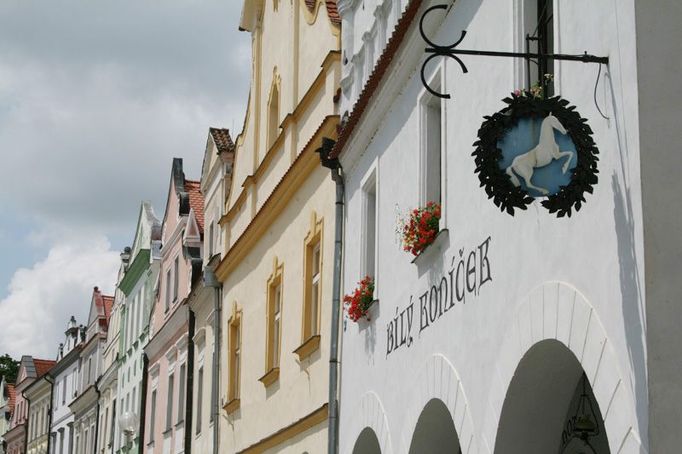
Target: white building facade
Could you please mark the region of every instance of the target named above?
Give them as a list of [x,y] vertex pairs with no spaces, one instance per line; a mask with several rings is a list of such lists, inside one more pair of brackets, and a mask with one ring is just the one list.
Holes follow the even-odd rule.
[[73,424],[74,416],[68,405],[78,396],[79,388],[78,384],[79,356],[85,334],[84,328],[78,326],[73,315],[69,320],[65,334],[65,341],[59,347],[57,358],[57,364],[51,369],[50,374],[53,380],[52,405],[52,414],[50,426],[50,437],[51,453],[56,454],[63,454],[75,452]]
[[[659,396],[650,402],[654,371],[667,387],[668,398],[680,395],[679,369],[646,360],[661,355],[680,364],[670,345],[680,345],[668,319],[679,321],[679,311],[650,312],[657,300],[649,296],[660,284],[644,271],[645,257],[660,266],[646,246],[661,240],[655,227],[649,239],[643,213],[644,138],[675,131],[670,127],[643,134],[644,116],[653,112],[640,110],[637,98],[646,95],[639,78],[650,69],[637,65],[639,38],[634,32],[641,17],[633,2],[543,1],[338,0],[343,36],[342,118],[345,124],[332,155],[338,156],[345,176],[344,294],[350,294],[365,275],[375,278],[374,300],[367,317],[343,321],[340,400],[340,453],[564,453],[593,452],[630,453],[673,452],[674,429],[655,439],[650,418],[657,414],[662,426],[679,419],[679,410]],[[586,121],[598,150],[598,179],[570,217],[547,211],[540,196],[512,215],[496,206],[498,192],[487,194],[481,182],[481,165],[471,154],[489,138],[483,119],[504,109],[513,91],[527,89],[536,82],[568,101]],[[608,64],[555,60],[529,74],[524,59],[458,54],[468,72],[452,57],[435,57],[423,68],[424,79],[435,92],[452,96],[442,100],[426,88],[420,79],[428,45],[420,33],[420,20],[429,7],[443,3],[423,20],[424,36],[437,45],[450,46],[467,33],[455,49],[525,52],[526,33],[541,40],[547,54],[589,54],[608,58]],[[438,237],[415,259],[401,244],[401,220],[430,201],[441,205]],[[668,332],[667,346],[652,354],[645,329],[652,318]],[[653,210],[652,214],[673,232],[668,214]],[[681,289],[665,285],[666,299]],[[513,127],[497,138],[500,150],[502,141]],[[584,157],[576,151],[579,167]]]

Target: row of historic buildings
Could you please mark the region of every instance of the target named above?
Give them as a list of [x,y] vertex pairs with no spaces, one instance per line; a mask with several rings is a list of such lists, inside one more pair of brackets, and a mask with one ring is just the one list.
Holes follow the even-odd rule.
[[682,256],[680,241],[665,241],[681,231],[673,194],[680,194],[680,154],[675,152],[673,108],[680,95],[660,94],[680,69],[675,61],[665,68],[650,64],[649,54],[670,51],[679,38],[680,8],[664,0],[654,9],[633,1],[487,0],[250,0],[244,1],[239,26],[253,39],[251,89],[242,131],[234,137],[227,129],[209,128],[205,149],[187,152],[204,163],[196,181],[186,178],[181,158],[172,161],[165,211],[160,219],[147,201],[141,204],[131,246],[123,250],[114,296],[93,291],[86,325],[70,319],[55,362],[23,357],[16,385],[2,383],[0,428],[7,453],[383,453],[668,453],[677,451],[682,392],[678,301],[682,290],[669,266]]

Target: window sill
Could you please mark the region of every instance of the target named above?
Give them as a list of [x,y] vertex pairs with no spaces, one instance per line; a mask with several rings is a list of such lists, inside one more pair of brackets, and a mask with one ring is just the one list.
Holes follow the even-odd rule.
[[227,404],[223,406],[223,408],[226,412],[229,415],[233,413],[240,408],[240,401],[239,397],[234,399],[230,400]]
[[162,431],[162,436],[165,438],[171,434],[172,434],[173,430],[173,427],[168,427],[163,433]]
[[293,352],[298,355],[300,361],[302,361],[308,357],[314,352],[319,349],[321,337],[319,334],[310,337],[300,346]]
[[273,368],[272,368],[267,372],[260,378],[259,379],[263,384],[266,388],[268,387],[278,380],[279,376],[279,367],[275,367]]
[[447,242],[449,238],[449,233],[448,229],[444,228],[439,231],[435,238],[433,242],[424,249],[419,255],[415,256],[411,262],[412,263],[418,266],[430,261],[430,257],[434,257],[435,251],[440,251]]

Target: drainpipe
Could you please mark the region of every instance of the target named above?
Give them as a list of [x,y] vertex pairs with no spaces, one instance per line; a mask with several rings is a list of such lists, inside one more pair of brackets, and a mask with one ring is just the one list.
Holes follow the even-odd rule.
[[53,418],[53,408],[54,386],[54,378],[47,374],[46,379],[50,385],[50,397],[47,428],[48,432],[47,447],[47,453],[50,453],[52,435],[51,430]]
[[332,300],[332,315],[330,343],[328,413],[328,454],[338,454],[338,434],[339,430],[338,409],[338,379],[339,361],[338,357],[339,341],[340,294],[342,263],[344,200],[344,183],[341,166],[336,158],[330,160],[329,155],[335,143],[333,139],[323,138],[322,146],[318,151],[322,166],[331,169],[331,178],[336,184],[335,221],[334,266]]
[[187,362],[185,400],[186,400],[185,411],[185,444],[184,453],[191,454],[192,426],[193,396],[193,378],[194,356],[194,343],[193,339],[195,334],[195,314],[188,306],[187,309],[189,311],[187,357]]
[[[138,438],[137,452],[140,453],[144,452],[145,446],[145,431],[146,425],[145,421],[146,417],[146,405],[148,385],[148,376],[149,360],[147,354],[143,352],[142,355],[143,363],[142,368],[141,397]],[[111,416],[115,419],[115,414]],[[114,444],[112,443],[112,453]],[[114,405],[114,411],[115,409],[115,403]]]
[[213,323],[214,343],[212,370],[212,396],[211,409],[213,417],[213,454],[219,454],[219,425],[218,423],[220,415],[219,410],[219,388],[220,356],[221,334],[221,294],[222,285],[215,276],[215,270],[210,265],[204,268],[204,285],[213,289],[214,308]]

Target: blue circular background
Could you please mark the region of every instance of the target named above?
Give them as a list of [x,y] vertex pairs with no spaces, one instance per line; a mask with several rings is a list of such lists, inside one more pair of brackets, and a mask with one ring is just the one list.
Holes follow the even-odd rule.
[[[498,163],[503,172],[510,166],[514,158],[529,151],[538,145],[541,127],[542,118],[521,118],[516,125],[508,131],[502,139],[498,141],[498,147],[502,152],[502,158]],[[572,151],[574,154],[566,174],[562,174],[562,167],[569,157],[562,157],[541,168],[535,168],[531,181],[534,185],[547,189],[550,196],[558,193],[561,187],[569,185],[573,169],[576,167],[578,156],[575,145],[568,133],[564,135],[554,129],[554,137],[561,151]],[[521,188],[533,197],[545,197],[540,192],[527,188],[523,179],[516,175],[521,184]]]

